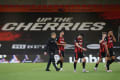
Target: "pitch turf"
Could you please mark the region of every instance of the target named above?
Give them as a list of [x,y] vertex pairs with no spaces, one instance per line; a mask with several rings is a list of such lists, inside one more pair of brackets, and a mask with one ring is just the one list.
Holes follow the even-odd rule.
[[69,63],[64,63],[64,71],[60,72],[56,72],[52,66],[51,64],[51,70],[52,70],[51,72],[47,72],[45,71],[46,63],[35,63],[37,64],[32,63],[28,63],[22,64],[22,63],[20,64],[0,64],[0,80],[120,80],[120,63],[115,63],[111,65],[111,69],[114,71],[111,73],[109,73],[105,72],[105,67],[103,66],[105,66],[102,62],[99,66],[99,68],[97,72],[94,71],[93,68],[95,64],[89,64],[91,63],[87,64],[87,65],[86,69],[90,71],[89,73],[83,73],[82,70],[81,64],[78,64],[77,67],[77,71],[75,74],[73,71],[73,64]]

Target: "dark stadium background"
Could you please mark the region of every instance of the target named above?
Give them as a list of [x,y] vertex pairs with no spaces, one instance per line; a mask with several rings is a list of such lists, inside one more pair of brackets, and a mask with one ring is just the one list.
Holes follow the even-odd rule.
[[[68,44],[73,45],[74,45],[74,39],[79,33],[83,33],[85,37],[84,38],[84,46],[86,46],[90,44],[98,44],[99,39],[102,31],[107,31],[111,28],[114,32],[116,39],[117,37],[117,42],[114,47],[116,55],[119,56],[120,49],[119,48],[120,45],[119,40],[119,36],[120,30],[119,32],[120,20],[120,6],[114,4],[120,4],[120,1],[118,0],[93,0],[85,0],[87,1],[81,0],[75,0],[77,1],[71,0],[59,0],[62,2],[60,2],[57,0],[29,0],[29,2],[26,0],[22,0],[20,1],[16,0],[12,1],[6,0],[1,0],[0,3],[0,25],[1,29],[7,22],[23,22],[27,23],[31,22],[35,22],[38,17],[74,17],[73,22],[106,22],[107,24],[103,30],[101,31],[65,31],[65,40]],[[37,45],[41,45],[41,46],[45,44],[52,31],[48,30],[49,31],[34,31],[36,32],[30,31],[10,31],[4,32],[6,31],[0,31],[0,43],[1,45],[0,50],[0,54],[6,54],[8,57],[5,59],[9,60],[11,59],[13,54],[17,54],[15,55],[21,60],[23,60],[24,56],[24,54],[28,54],[31,59],[33,60],[34,57],[39,53],[46,62],[46,58],[47,57],[43,56],[43,50],[41,47],[37,49],[12,49],[12,45],[15,44]],[[66,58],[65,61],[68,61],[68,57],[71,56],[73,56],[74,50],[72,49],[67,49],[65,53]],[[91,54],[94,56],[98,56],[99,49],[95,50],[88,49],[88,52],[86,52],[87,56],[90,54]],[[58,33],[60,32],[58,31],[54,31]],[[91,36],[94,36],[94,38],[91,38]]]

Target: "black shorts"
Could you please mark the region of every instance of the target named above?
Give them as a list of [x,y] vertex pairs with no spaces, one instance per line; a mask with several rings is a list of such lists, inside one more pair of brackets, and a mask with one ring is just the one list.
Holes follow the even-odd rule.
[[99,55],[100,58],[103,58],[107,56],[106,52],[100,52]]
[[113,48],[108,48],[110,56],[110,57],[115,56],[114,51],[113,53]]
[[60,57],[64,57],[64,51],[60,51],[59,55]]
[[80,58],[84,58],[85,57],[83,53],[79,52],[78,52],[74,54],[75,58],[75,60],[78,60]]

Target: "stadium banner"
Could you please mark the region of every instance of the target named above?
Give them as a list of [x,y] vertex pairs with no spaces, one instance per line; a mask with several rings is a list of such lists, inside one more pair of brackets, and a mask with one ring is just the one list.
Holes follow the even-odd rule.
[[[24,13],[20,12],[22,13],[13,12],[15,13],[0,13],[0,62],[3,63],[11,62],[15,63],[24,62],[46,62],[48,57],[44,56],[43,53],[45,45],[45,44],[50,36],[51,31],[52,32],[56,32],[58,36],[60,32],[60,31],[64,31],[65,33],[64,37],[67,44],[65,48],[65,62],[70,62],[72,63],[74,59],[74,40],[78,34],[83,34],[84,38],[84,47],[85,47],[89,50],[85,53],[87,61],[88,62],[96,62],[98,58],[99,48],[99,39],[101,38],[101,34],[102,32],[106,32],[110,29],[112,29],[117,40],[116,44],[115,42],[114,45],[114,53],[116,54],[117,58],[116,62],[117,61],[120,61],[120,53],[119,55],[120,49],[120,41],[119,43],[120,35],[120,19],[112,19],[111,16],[105,16],[104,13],[96,12],[90,12],[70,13],[41,13],[37,12],[32,13],[28,12]],[[55,55],[55,60],[59,59],[59,55]]]

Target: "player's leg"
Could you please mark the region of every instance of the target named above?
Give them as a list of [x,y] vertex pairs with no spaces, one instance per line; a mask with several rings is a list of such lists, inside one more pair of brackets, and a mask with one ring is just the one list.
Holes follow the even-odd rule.
[[108,51],[109,49],[109,57],[107,54],[107,62],[106,65],[107,71],[108,73],[109,69],[111,59],[110,55],[111,57],[111,52],[109,47]]
[[98,66],[101,61],[102,61],[102,57],[99,57],[99,59],[95,65],[95,66],[94,70],[97,71]]
[[112,64],[115,60],[115,54],[113,52],[113,48],[110,48],[109,51],[111,59],[110,64]]
[[51,60],[55,69],[57,70],[55,71],[59,71],[61,69],[57,68],[57,67],[55,63],[54,55],[51,55]]
[[84,58],[82,58],[82,65],[83,69],[85,69],[86,61],[86,59]]
[[94,70],[96,71],[100,61],[102,60],[102,52],[100,52],[99,55],[99,59],[96,64]]
[[107,60],[107,55],[105,58],[105,62],[107,65],[108,58]]
[[115,57],[116,58],[114,53],[113,52],[113,48],[110,48],[109,51],[111,59],[110,64],[111,64],[115,61]]
[[110,67],[110,65],[111,57],[107,57],[107,63],[106,64],[107,72],[112,72],[109,67]]
[[51,56],[48,61],[47,68],[46,66],[46,71],[50,71],[49,68],[51,64]]
[[112,56],[111,59],[108,60],[107,71],[107,72],[111,72],[113,71],[109,69],[111,68],[109,68],[111,64],[115,61],[115,56]]
[[62,55],[60,59],[61,60],[60,67],[61,72],[63,69],[63,57]]
[[59,54],[60,58],[57,62],[57,65],[61,64],[61,55],[62,57],[61,50]]
[[74,53],[75,58],[74,65],[74,72],[76,72],[76,68],[78,59],[78,53],[76,53],[78,52]]
[[107,72],[107,63],[109,59],[108,58],[106,53],[105,62],[105,69]]
[[110,64],[112,64],[115,60],[115,58],[117,57],[113,56],[112,57]]
[[114,62],[116,57],[115,56],[113,53],[113,48],[110,48],[109,51],[110,55],[110,59],[108,59],[107,64],[108,62],[107,67],[108,65],[107,72],[111,72],[113,71],[109,69],[110,65]]
[[60,67],[61,72],[63,70],[63,66],[64,56],[64,51],[61,51],[61,56],[60,61],[61,59]]
[[59,59],[57,62],[57,64],[58,66],[61,62]]
[[74,63],[74,72],[76,72],[77,61],[79,60],[75,60]]
[[[60,58],[57,62],[57,64],[58,66],[61,62]],[[61,56],[60,57],[61,59]]]
[[85,66],[86,68],[86,60],[84,56],[82,59],[82,60],[83,72],[87,72],[89,71],[86,71]]
[[80,52],[79,55],[80,58],[82,58],[82,62],[83,72],[87,72],[89,71],[86,71],[85,66],[86,68],[86,60],[84,54]]

